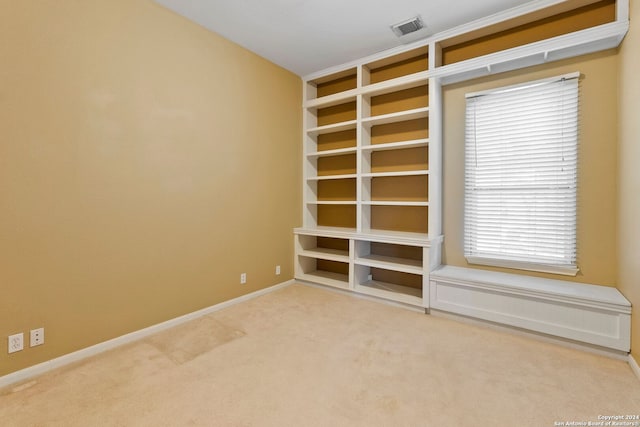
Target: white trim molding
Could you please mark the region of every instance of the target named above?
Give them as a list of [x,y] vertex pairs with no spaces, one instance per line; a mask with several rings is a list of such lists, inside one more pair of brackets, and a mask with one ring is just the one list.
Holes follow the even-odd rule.
[[467,256],[466,259],[468,263],[472,264],[507,268],[530,271],[541,272],[560,275],[571,276],[576,276],[579,271],[579,268],[572,266],[565,266],[519,261],[515,261],[503,259],[489,258],[474,256]]
[[430,308],[546,334],[624,352],[630,350],[631,305],[615,287],[593,285],[475,269],[450,266],[442,266],[430,275]]
[[635,359],[632,354],[628,354],[628,362],[633,372],[640,381],[640,367]]
[[293,279],[230,300],[181,316],[121,336],[41,363],[0,377],[0,388],[30,379],[55,369],[87,358],[126,344],[143,339],[154,334],[223,309],[283,288],[295,283]]
[[418,313],[425,314],[425,308],[414,305],[396,301],[383,297],[355,292],[347,289],[343,289],[332,286],[328,286],[324,284],[310,281],[297,279],[294,283],[301,285],[315,288],[344,295],[347,296],[374,302],[386,305],[400,308]]

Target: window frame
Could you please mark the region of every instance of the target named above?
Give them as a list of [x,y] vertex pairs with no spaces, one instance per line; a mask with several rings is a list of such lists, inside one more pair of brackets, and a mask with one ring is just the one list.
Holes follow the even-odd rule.
[[[470,264],[499,267],[572,276],[578,275],[579,269],[577,263],[577,236],[578,226],[577,222],[578,212],[577,194],[578,182],[578,160],[575,161],[575,168],[576,172],[574,186],[575,184],[574,197],[575,223],[573,231],[573,245],[575,256],[572,264],[554,264],[537,261],[531,261],[482,256],[478,254],[471,253],[467,221],[470,188],[467,177],[469,173],[469,168],[467,154],[468,138],[467,117],[469,106],[469,99],[489,95],[496,94],[543,85],[554,82],[580,78],[580,72],[576,72],[502,87],[466,94],[465,119],[465,161],[464,172],[465,176],[464,191],[464,256]],[[575,147],[577,154],[579,147],[579,130],[576,135]],[[579,107],[577,107],[575,119],[579,126]],[[579,104],[579,87],[578,85],[576,97]]]

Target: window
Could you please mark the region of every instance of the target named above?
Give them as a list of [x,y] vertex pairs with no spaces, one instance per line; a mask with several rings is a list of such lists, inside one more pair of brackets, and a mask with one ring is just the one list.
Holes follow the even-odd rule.
[[570,275],[576,275],[576,199],[577,175],[578,95],[579,73],[467,95],[465,159],[465,256],[470,263],[505,267]]

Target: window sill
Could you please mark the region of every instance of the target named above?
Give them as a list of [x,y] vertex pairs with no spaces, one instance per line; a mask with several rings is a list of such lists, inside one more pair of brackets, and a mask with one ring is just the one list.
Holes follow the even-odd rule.
[[504,260],[471,256],[465,257],[470,264],[490,266],[499,267],[522,270],[546,273],[569,276],[576,276],[579,270],[576,266],[565,266],[551,265],[518,261]]

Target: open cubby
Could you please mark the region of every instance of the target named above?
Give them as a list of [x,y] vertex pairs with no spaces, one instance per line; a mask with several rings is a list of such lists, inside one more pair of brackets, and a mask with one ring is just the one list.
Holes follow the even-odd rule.
[[428,231],[428,206],[379,206],[375,205],[370,207],[370,226],[372,230],[385,231],[383,230],[415,233],[422,233],[426,234]]
[[368,82],[372,84],[428,70],[428,47],[425,46],[420,48],[416,49],[366,64],[363,68],[368,75]]
[[379,268],[356,264],[355,269],[355,289],[360,292],[381,297],[385,297],[391,299],[402,302],[413,303],[421,303],[423,295],[423,276],[420,274],[406,273]]
[[414,175],[410,176],[371,177],[371,201],[396,201],[419,202],[428,202],[428,175]]
[[354,101],[317,109],[316,113],[317,119],[317,126],[322,126],[344,122],[356,119],[356,102]]
[[422,118],[411,120],[373,126],[370,131],[370,142],[372,145],[421,139],[429,137],[428,126],[428,120]]
[[357,87],[357,71],[355,67],[347,70],[312,80],[308,82],[309,88],[309,94],[308,99],[319,98],[343,92]]
[[318,181],[317,186],[317,201],[356,201],[356,178],[349,178],[347,179],[325,180]]
[[492,27],[485,27],[479,32],[474,32],[466,34],[441,42],[442,52],[442,65],[447,65],[539,41],[608,23],[614,22],[616,18],[615,0],[602,0],[590,4],[557,14],[553,13],[553,7],[546,13],[552,15],[537,19],[541,12],[531,15],[531,21],[527,22],[527,17],[519,17],[509,22],[496,24]]
[[371,267],[387,268],[388,270],[399,271],[416,274],[422,274],[423,270],[423,248],[418,246],[411,246],[399,244],[392,244],[379,242],[361,241],[356,241],[355,258],[357,263],[361,265],[367,265]]
[[345,262],[341,262],[321,259],[318,259],[316,264],[317,270],[334,273],[346,276],[348,276],[349,272],[349,264]]
[[383,172],[418,171],[423,171],[428,170],[428,147],[418,147],[394,150],[377,151],[371,152],[370,165],[372,173]]
[[317,135],[317,151],[324,151],[347,148],[356,147],[357,142],[356,129],[352,129],[343,131]]
[[316,241],[317,247],[320,248],[330,249],[342,252],[345,256],[349,257],[349,240],[347,239],[324,237],[319,236]]
[[336,261],[327,260],[298,255],[298,265],[301,270],[298,274],[299,278],[314,281],[328,285],[343,288],[349,288],[349,263]]
[[415,274],[399,272],[385,269],[372,267],[370,271],[373,281],[392,283],[401,286],[418,290],[421,295],[422,287],[422,276]]
[[357,224],[356,217],[356,206],[355,203],[352,205],[318,205],[316,214],[317,218],[317,225],[323,227],[337,227],[351,229],[355,229]]
[[308,235],[300,235],[298,239],[300,247],[305,253],[313,255],[319,258],[333,258],[333,260],[349,261],[349,240],[345,239],[324,237]]
[[318,176],[328,176],[335,175],[356,174],[356,155],[352,153],[353,154],[348,154],[332,156],[321,157],[317,159],[317,172]]
[[423,248],[421,247],[375,242],[370,242],[370,255],[375,257],[398,258],[408,260],[419,261],[421,265],[423,258]]
[[424,85],[370,97],[369,101],[370,109],[370,116],[375,116],[393,113],[425,107],[428,107],[428,85]]

